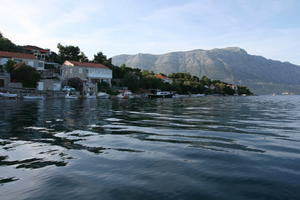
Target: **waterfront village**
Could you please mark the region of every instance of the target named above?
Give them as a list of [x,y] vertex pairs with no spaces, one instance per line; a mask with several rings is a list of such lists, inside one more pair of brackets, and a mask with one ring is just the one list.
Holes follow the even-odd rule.
[[93,60],[89,60],[78,46],[64,46],[60,44],[56,45],[60,52],[56,53],[50,50],[31,45],[23,46],[16,45],[0,34],[0,98],[15,98],[34,99],[57,98],[105,98],[116,97],[120,98],[147,97],[153,98],[158,97],[185,97],[183,96],[197,97],[207,95],[250,95],[252,94],[248,88],[234,84],[230,84],[217,80],[212,80],[205,76],[201,78],[192,75],[188,73],[175,73],[167,75],[125,66],[114,66],[111,61],[101,52],[96,53]]

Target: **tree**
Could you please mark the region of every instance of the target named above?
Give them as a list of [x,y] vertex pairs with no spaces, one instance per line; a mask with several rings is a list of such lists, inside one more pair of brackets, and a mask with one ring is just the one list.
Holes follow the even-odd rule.
[[109,90],[110,87],[109,83],[103,81],[98,83],[97,84],[98,91],[104,91]]
[[110,67],[112,66],[111,59],[112,58],[108,59],[106,58],[108,57],[101,52],[98,52],[98,53],[94,55],[94,57],[93,62],[95,63],[99,63]]
[[23,83],[23,87],[34,88],[36,88],[37,84],[37,83],[40,79],[40,75],[36,69],[30,66],[28,66],[23,63],[15,63],[11,69],[10,67],[10,72],[12,81],[19,82]]
[[84,53],[85,52],[80,52],[79,57],[79,61],[82,62],[89,62],[88,58],[87,57]]
[[247,87],[243,86],[238,86],[238,90],[237,91],[239,95],[244,95],[242,94],[249,95],[253,95],[253,94]]
[[6,64],[4,66],[5,71],[9,73],[11,73],[12,72],[14,68],[17,63],[13,60],[8,60]]
[[83,88],[83,81],[79,78],[75,77],[77,78],[72,78],[68,79],[68,80],[67,84],[72,87],[76,89],[78,91],[82,92]]
[[0,51],[4,51],[17,52],[23,52],[23,49],[20,47],[16,45],[8,39],[3,36],[1,32],[0,35]]
[[211,80],[206,76],[203,76],[200,81],[201,81],[203,85],[205,85],[209,86],[211,84]]
[[230,87],[231,86],[226,85],[224,89],[224,93],[228,95],[234,95],[235,94],[235,90]]
[[64,46],[59,43],[58,43],[57,47],[59,51],[58,55],[60,56],[60,63],[62,63],[66,60],[79,61],[85,62],[89,60],[88,59],[83,52],[81,52],[79,47],[77,46],[68,45],[70,46]]
[[51,62],[60,63],[60,64],[64,62],[64,60],[62,60],[60,56],[56,53],[55,52],[51,52],[49,56],[47,57],[46,58],[47,61]]

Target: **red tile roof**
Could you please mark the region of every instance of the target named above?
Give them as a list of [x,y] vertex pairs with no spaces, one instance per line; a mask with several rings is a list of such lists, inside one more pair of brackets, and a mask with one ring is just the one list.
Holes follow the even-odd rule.
[[4,51],[0,51],[0,57],[9,58],[17,58],[28,59],[32,59],[36,60],[37,59],[34,55],[30,54],[23,53],[11,52]]
[[156,74],[155,77],[159,79],[164,79],[169,78],[161,74]]
[[40,48],[40,47],[28,45],[27,46],[23,46],[24,49],[32,51],[33,50],[37,50],[43,53],[48,53],[50,50]]
[[110,68],[106,66],[98,63],[91,63],[85,62],[71,61],[67,61],[65,62],[69,62],[75,66],[85,67],[98,68],[108,68],[108,69]]

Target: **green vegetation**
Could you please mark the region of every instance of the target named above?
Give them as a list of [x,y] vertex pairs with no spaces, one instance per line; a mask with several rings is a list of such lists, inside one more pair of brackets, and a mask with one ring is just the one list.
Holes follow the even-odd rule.
[[1,32],[0,33],[0,51],[4,51],[17,52],[23,52],[23,49],[19,46],[16,45],[8,39],[3,36]]
[[35,88],[37,85],[37,83],[40,79],[40,75],[36,69],[30,66],[28,66],[23,63],[17,63],[11,60],[9,60],[4,66],[5,71],[10,73],[12,82],[21,82],[23,85],[23,87],[31,88]]
[[94,55],[94,58],[92,62],[97,63],[99,63],[109,67],[110,67],[114,66],[112,64],[112,60],[111,58],[107,59],[107,56],[102,53],[103,52],[98,52],[98,53]]
[[243,86],[238,86],[238,91],[237,89],[238,95],[243,95],[244,94],[248,95],[248,94],[252,95],[252,93],[247,87]]
[[59,43],[58,43],[57,47],[59,51],[58,55],[59,57],[60,62],[58,63],[62,63],[66,60],[79,61],[84,62],[88,62],[88,59],[82,51],[79,50],[81,49],[77,46],[64,46]]
[[212,80],[205,76],[204,75],[201,79],[188,73],[173,73],[168,76],[169,81],[167,82],[161,79],[157,78],[153,72],[143,71],[139,69],[126,67],[124,64],[120,67],[113,66],[113,85],[120,87],[127,87],[134,92],[142,92],[148,89],[157,89],[164,90],[173,91],[179,94],[210,94],[233,95],[237,94],[240,95],[250,95],[252,94],[248,88],[241,86],[237,86],[230,84],[217,80]]

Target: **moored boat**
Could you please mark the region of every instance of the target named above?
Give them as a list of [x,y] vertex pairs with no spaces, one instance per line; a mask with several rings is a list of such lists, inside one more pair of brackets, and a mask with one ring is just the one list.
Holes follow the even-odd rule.
[[173,92],[165,91],[155,90],[151,90],[151,94],[148,94],[148,97],[151,98],[171,98],[175,95],[174,94]]
[[96,99],[97,96],[93,94],[92,95],[88,93],[88,94],[85,95],[85,98],[90,99]]
[[66,99],[78,99],[78,96],[73,94],[67,93],[65,96]]
[[126,91],[123,92],[117,95],[118,98],[127,99],[133,98],[133,95],[131,91],[126,90]]
[[100,92],[97,94],[97,98],[103,99],[107,99],[111,96],[110,95],[104,92]]
[[205,94],[192,94],[191,97],[201,97],[205,96]]
[[0,92],[0,97],[11,98],[15,98],[19,95],[11,93],[8,92],[4,93]]
[[43,100],[46,98],[44,96],[38,95],[26,95],[22,97],[26,100]]

